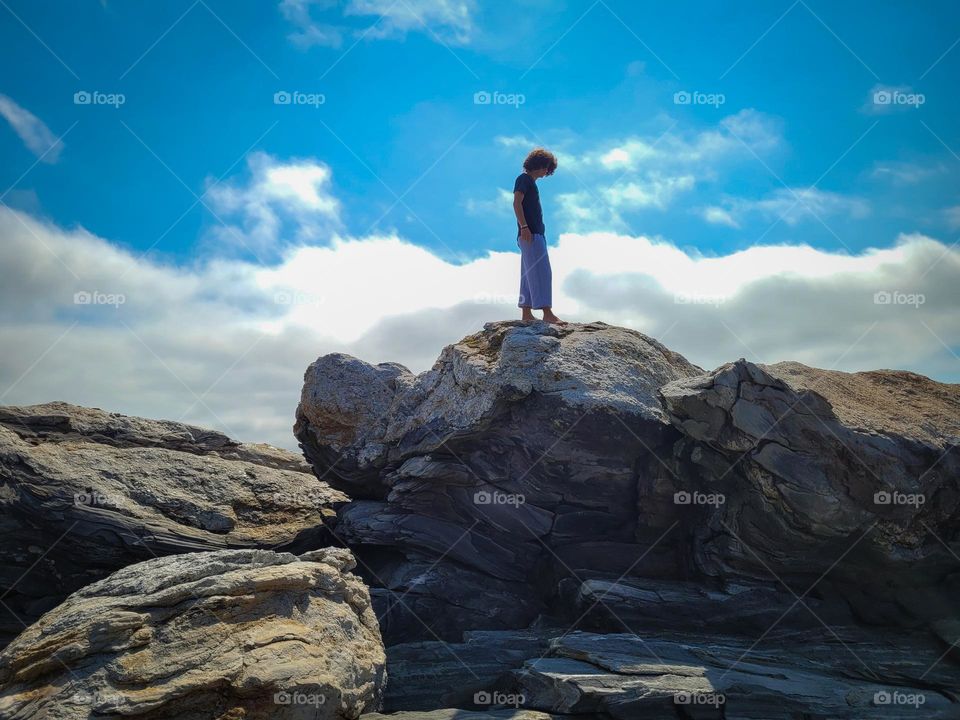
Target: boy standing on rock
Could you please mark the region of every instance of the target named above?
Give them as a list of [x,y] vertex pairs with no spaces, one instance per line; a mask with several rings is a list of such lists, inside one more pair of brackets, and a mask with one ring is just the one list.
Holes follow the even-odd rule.
[[553,174],[557,167],[557,159],[553,154],[541,147],[530,152],[523,164],[524,172],[519,175],[515,181],[513,206],[518,226],[518,245],[521,251],[521,274],[518,306],[522,309],[522,321],[527,322],[536,321],[531,309],[542,309],[544,321],[556,324],[566,324],[552,312],[552,274],[545,237],[545,229],[536,180]]

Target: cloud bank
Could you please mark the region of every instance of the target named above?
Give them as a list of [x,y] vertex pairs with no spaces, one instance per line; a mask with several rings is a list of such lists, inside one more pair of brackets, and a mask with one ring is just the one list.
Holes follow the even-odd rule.
[[[0,357],[0,403],[23,404],[59,399],[137,415],[175,419],[218,428],[240,439],[292,447],[291,427],[304,369],[320,354],[341,350],[374,362],[393,360],[419,371],[430,367],[442,346],[482,327],[483,322],[516,317],[517,253],[491,253],[457,266],[397,236],[352,237],[335,234],[327,246],[292,245],[270,266],[219,257],[184,268],[137,256],[82,229],[65,229],[23,212],[0,207],[0,314],[6,351]],[[625,325],[648,333],[707,369],[741,356],[765,363],[788,359],[838,369],[908,368],[948,382],[960,380],[954,349],[960,344],[960,321],[955,311],[960,299],[960,251],[920,234],[900,236],[892,247],[847,256],[806,247],[760,246],[720,257],[695,256],[661,239],[609,233],[562,234],[551,248],[557,311],[568,319]],[[323,178],[310,169],[292,187],[321,187]],[[307,191],[282,197],[324,208],[320,199]],[[254,172],[249,187],[232,188],[239,198],[266,178]],[[280,186],[292,177],[280,172]]]

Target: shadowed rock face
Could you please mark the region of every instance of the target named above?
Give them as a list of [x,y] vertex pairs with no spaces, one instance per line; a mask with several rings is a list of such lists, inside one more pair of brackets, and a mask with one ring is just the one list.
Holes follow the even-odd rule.
[[[935,663],[942,650],[930,635],[891,630],[881,634],[837,623],[828,633],[821,625],[803,631],[774,628],[757,644],[757,637],[716,634],[709,630],[679,632],[660,628],[656,621],[648,629],[641,623],[634,626],[635,632],[604,634],[565,630],[468,632],[461,643],[422,642],[394,645],[387,649],[388,682],[384,709],[400,717],[461,717],[414,713],[415,708],[462,708],[463,718],[480,711],[492,697],[502,705],[517,704],[520,712],[549,712],[555,717],[645,719],[690,718],[776,720],[951,718],[957,717],[957,665],[949,661]],[[663,608],[663,617],[679,607],[675,602]]]
[[657,395],[659,386],[703,371],[643,334],[598,323],[561,328],[505,322],[488,324],[484,330],[444,349],[433,369],[415,377],[397,365],[372,366],[340,354],[319,358],[307,371],[295,432],[317,475],[359,500],[344,508],[334,532],[355,549],[374,591],[375,602],[387,641],[457,637],[464,629],[526,626],[540,610],[559,578],[578,568],[623,572],[632,565],[656,575],[682,572],[675,552],[678,535],[655,544],[663,529],[638,524],[638,481],[652,460],[652,451],[676,440]]
[[25,407],[0,407],[0,589],[6,607],[0,607],[3,633],[10,638],[73,591],[133,562],[173,553],[247,547],[306,549],[329,543],[322,519],[333,514],[332,505],[348,498],[315,478],[301,457],[266,445],[244,445],[220,433],[179,423],[131,417],[62,403]]
[[27,629],[0,654],[0,717],[24,719],[110,717],[194,720],[213,718],[353,718],[378,708],[385,679],[383,646],[365,585],[349,571],[355,564],[348,550],[327,548],[300,556],[257,550],[231,550],[170,556],[129,566],[79,591]]
[[685,434],[674,448],[674,475],[725,495],[725,502],[704,512],[692,547],[698,568],[706,575],[723,578],[781,579],[799,593],[825,575],[817,590],[822,598],[846,601],[863,621],[880,625],[927,625],[950,644],[960,635],[954,598],[960,590],[960,567],[955,554],[960,526],[960,456],[951,451],[960,439],[960,389],[909,373],[883,371],[850,374],[819,370],[792,363],[761,367],[742,360],[701,376],[668,384],[660,391],[673,424]]
[[[444,349],[433,369],[415,376],[396,364],[372,366],[345,355],[322,356],[308,370],[294,430],[316,474],[356,499],[341,508],[333,532],[358,554],[388,643],[459,638],[462,630],[524,628],[539,614],[607,632],[630,630],[620,612],[642,624],[670,612],[675,624],[740,634],[758,633],[786,612],[784,626],[807,630],[821,620],[930,629],[951,644],[960,634],[957,617],[960,460],[952,450],[960,434],[960,388],[892,370],[850,374],[818,370],[793,363],[762,367],[742,360],[707,373],[643,334],[598,323],[560,327],[501,321]],[[719,618],[710,629],[701,618],[707,611]]]

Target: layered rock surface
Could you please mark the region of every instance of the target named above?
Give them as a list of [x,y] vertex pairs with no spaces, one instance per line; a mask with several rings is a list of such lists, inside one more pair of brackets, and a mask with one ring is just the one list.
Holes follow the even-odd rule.
[[682,573],[678,534],[662,538],[666,526],[647,522],[637,507],[640,480],[657,461],[653,450],[666,447],[676,438],[657,395],[658,388],[671,381],[699,374],[702,370],[643,334],[599,323],[558,327],[504,322],[487,324],[486,329],[444,349],[433,369],[415,377],[396,364],[371,365],[342,354],[323,356],[307,369],[295,432],[317,475],[356,498],[339,517],[334,533],[357,552],[365,577],[375,587],[374,598],[387,642],[456,637],[465,629],[524,627],[541,611],[545,592],[576,568],[622,572],[630,568],[657,575]]
[[317,479],[299,456],[270,446],[239,444],[221,433],[179,423],[144,419],[61,403],[22,407],[0,407],[0,580],[2,632],[8,639],[75,590],[131,563],[172,553],[247,547],[306,549],[330,543],[323,522],[347,496]]
[[741,360],[701,376],[668,384],[660,391],[673,424],[685,434],[674,448],[673,475],[681,481],[724,494],[725,501],[703,514],[691,547],[698,568],[706,577],[776,579],[800,592],[815,583],[819,597],[848,603],[861,620],[877,625],[928,626],[950,645],[960,636],[955,598],[960,590],[957,550],[960,546],[960,455],[953,451],[960,438],[960,389],[909,373],[886,371],[846,374],[787,363],[763,367]]
[[[371,365],[345,355],[322,356],[308,369],[294,430],[316,475],[355,498],[340,508],[332,533],[355,551],[380,620],[396,685],[387,689],[386,708],[406,712],[475,707],[472,693],[497,690],[525,695],[524,710],[585,717],[902,718],[918,711],[899,702],[922,694],[930,717],[959,717],[957,652],[960,569],[960,457],[960,387],[901,372],[838,373],[791,363],[763,366],[741,360],[707,373],[643,334],[598,323],[559,327],[501,321],[444,349],[433,369],[416,376],[397,364]],[[675,697],[682,694],[731,698],[727,707],[678,707]]]
[[362,712],[378,710],[384,679],[384,650],[366,586],[349,572],[355,563],[348,550],[327,548],[301,555],[257,550],[228,550],[172,556],[132,565],[78,591],[16,638],[0,655],[0,717],[29,719],[106,717],[169,718],[205,720],[212,718],[357,718]]

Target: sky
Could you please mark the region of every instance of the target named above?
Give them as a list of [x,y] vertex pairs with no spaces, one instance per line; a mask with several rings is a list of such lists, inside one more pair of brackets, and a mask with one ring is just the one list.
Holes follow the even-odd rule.
[[327,352],[348,352],[370,362],[398,361],[419,372],[431,367],[441,348],[493,320],[515,318],[519,262],[510,192],[527,151],[543,145],[559,156],[557,173],[539,182],[554,275],[555,312],[567,320],[608,322],[647,332],[707,370],[742,356],[759,363],[792,360],[838,370],[907,369],[947,382],[960,382],[960,182],[960,5],[947,0],[705,2],[397,0],[200,0],[71,2],[0,0],[0,57],[8,70],[0,80],[0,404],[26,404],[58,400],[218,428],[241,440],[294,447],[291,426],[306,365]]

